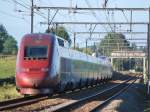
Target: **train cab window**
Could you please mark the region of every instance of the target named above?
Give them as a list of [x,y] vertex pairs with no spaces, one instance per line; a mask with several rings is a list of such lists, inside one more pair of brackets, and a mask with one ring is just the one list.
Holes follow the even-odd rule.
[[64,40],[58,38],[58,42],[60,46],[64,47]]
[[24,54],[24,58],[31,58],[35,59],[33,58],[38,59],[46,59],[47,57],[47,53],[48,55],[47,50],[48,52],[48,47],[46,46],[26,46],[25,49]]

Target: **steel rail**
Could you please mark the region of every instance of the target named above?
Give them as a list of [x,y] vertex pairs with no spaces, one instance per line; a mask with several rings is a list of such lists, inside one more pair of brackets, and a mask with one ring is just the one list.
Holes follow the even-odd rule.
[[92,100],[99,96],[104,95],[109,92],[121,86],[122,86],[131,80],[132,80],[136,77],[132,78],[134,77],[130,78],[122,83],[120,84],[118,84],[114,86],[104,90],[96,94],[86,97],[79,99],[81,100],[72,101],[58,105],[51,107],[48,109],[45,110],[55,112],[60,112],[71,109],[73,107],[77,105],[82,104],[82,103],[87,101]]
[[[149,32],[139,31],[140,32],[136,31],[132,32],[128,31],[117,31],[113,33],[117,33],[130,34],[130,35],[133,34],[147,34]],[[91,33],[95,34],[108,34],[106,33],[114,34],[111,32],[107,32],[101,31],[97,32],[99,31],[96,32],[96,31]],[[86,31],[84,32],[74,32],[76,35],[81,34],[89,34],[92,32],[88,32]]]
[[27,105],[30,104],[43,100],[48,99],[48,96],[28,96],[30,97],[26,97],[14,99],[6,101],[0,102],[0,111],[6,110],[14,108],[21,106]]
[[132,81],[129,85],[126,86],[118,92],[112,96],[108,98],[97,106],[90,111],[91,112],[96,112],[102,108],[112,100],[118,96],[125,91],[131,86],[135,83],[134,82],[139,78],[137,77],[136,79]]

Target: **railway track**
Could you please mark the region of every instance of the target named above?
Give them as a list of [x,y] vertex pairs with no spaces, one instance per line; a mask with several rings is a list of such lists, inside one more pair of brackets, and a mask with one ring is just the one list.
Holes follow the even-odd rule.
[[[17,108],[21,108],[23,112],[24,108],[21,107],[25,106],[32,105],[37,103],[41,101],[50,100],[48,106],[44,106],[43,104],[43,107],[37,106],[36,108],[32,109],[31,110],[32,111],[39,111],[43,110],[54,111],[70,111],[70,107],[71,109],[75,109],[79,107],[75,105],[78,104],[84,104],[82,103],[87,102],[91,100],[91,101],[95,99],[99,96],[107,93],[105,91],[109,90],[109,89],[114,88],[120,85],[121,87],[121,84],[114,84],[113,86],[109,84],[105,84],[103,85],[99,85],[100,87],[102,86],[104,87],[99,94],[98,92],[93,93],[91,92],[93,95],[89,94],[91,95],[86,95],[86,97],[83,95],[80,94],[85,94],[85,93],[78,91],[73,92],[69,93],[66,93],[54,96],[49,99],[49,97],[47,96],[32,96],[23,98],[15,99],[3,102],[0,102],[0,111],[5,110],[7,110],[14,109],[14,112],[16,107]],[[79,94],[77,95],[76,95],[78,98],[75,100],[71,100],[72,96],[75,96],[75,94]],[[64,98],[64,96],[68,96],[70,97],[65,97],[65,100],[61,98]],[[26,111],[30,111],[30,109],[27,107],[24,109],[28,108],[29,110]],[[86,91],[84,88],[82,91]],[[55,100],[58,103],[54,103]],[[80,99],[79,97],[77,96],[80,96],[81,95]],[[124,83],[127,82],[126,80]],[[109,86],[109,87],[106,86],[110,85]],[[89,89],[91,90],[90,87]],[[105,89],[107,90],[104,90],[105,87]],[[106,88],[110,88],[108,89],[107,89]],[[116,81],[115,83],[117,83]],[[70,96],[71,95],[71,98]]]
[[[56,102],[54,101],[59,100],[59,104],[58,102],[59,105],[61,101],[63,96],[68,96],[66,95],[71,96],[69,95],[73,96],[73,94],[78,94],[79,92],[88,90],[89,89],[91,88],[82,88],[82,90],[80,91],[81,90],[77,90],[73,92],[69,91],[71,92],[68,92],[60,94],[56,94],[51,97],[45,96],[33,96],[21,98],[14,99],[1,102],[0,103],[0,111],[9,110],[10,110],[10,109],[15,111],[18,108],[22,108],[21,112],[22,110],[23,112],[24,106],[27,106],[35,104],[41,101],[50,100],[52,101],[47,102],[51,105],[56,105],[56,103],[50,103],[52,102]],[[103,85],[104,87],[108,85]],[[40,107],[39,107],[40,109],[42,108]],[[31,109],[27,110],[28,111]],[[37,110],[39,110],[38,108]],[[44,110],[44,107],[43,108]]]
[[48,99],[48,96],[28,96],[30,97],[26,97],[14,99],[6,101],[0,102],[0,111],[7,110],[13,108],[15,108],[21,106],[30,104],[43,100]]
[[134,82],[139,78],[135,78],[137,79],[133,80],[128,84],[116,93],[109,97],[103,101],[89,112],[95,112],[102,108],[108,103],[116,97],[118,96],[126,90],[133,84],[134,84]]
[[[71,111],[76,112],[81,111],[80,108],[87,104],[88,107],[88,104],[94,102],[92,101],[98,100],[98,105],[94,105],[94,107],[89,109],[88,111],[93,112],[94,112],[101,108],[111,100],[120,94],[132,85],[139,77],[140,76],[132,78],[131,78],[125,81],[123,81],[123,83],[118,84],[114,86],[104,90],[98,93],[91,95],[87,97],[82,98],[78,100],[73,100],[66,103],[63,103],[59,105],[53,106],[49,107],[51,108],[46,109],[46,111],[55,112],[69,112]],[[38,110],[37,110],[35,111],[40,111]]]
[[[38,103],[41,101],[50,100],[52,100],[48,102],[50,106],[51,105],[56,105],[60,104],[60,102],[63,103],[65,102],[62,98],[65,96],[69,96],[69,97],[65,98],[68,99],[70,99],[70,97],[75,96],[75,95],[75,94],[79,94],[82,91],[82,92],[85,91],[85,92],[89,90],[90,89],[92,88],[82,88],[82,90],[77,90],[76,90],[72,92],[71,91],[69,92],[64,93],[60,94],[56,94],[51,97],[45,96],[32,96],[23,98],[19,98],[6,101],[0,102],[0,111],[7,110],[11,110],[9,109],[16,111],[21,111],[16,109],[21,109],[22,112],[25,108],[26,110],[26,106],[30,106]],[[106,85],[108,84],[104,84],[104,86],[102,83],[103,87],[108,86],[111,84]],[[41,109],[41,107],[42,106],[37,106],[37,107]],[[57,102],[55,101],[59,102],[58,104],[57,104],[53,102]],[[47,106],[43,106],[43,107],[42,110],[43,109]],[[96,87],[102,86],[100,85]],[[95,88],[97,87],[93,88],[93,89],[97,89]],[[76,95],[76,96],[78,96],[80,95]],[[61,100],[62,100],[62,102],[60,101]],[[28,111],[31,109],[27,110]],[[38,108],[37,110],[39,110]],[[32,112],[32,109],[31,110]]]

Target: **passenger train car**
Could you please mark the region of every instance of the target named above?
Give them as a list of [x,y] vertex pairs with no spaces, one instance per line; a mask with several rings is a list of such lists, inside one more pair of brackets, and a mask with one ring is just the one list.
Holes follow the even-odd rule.
[[54,92],[62,92],[66,90],[71,90],[100,83],[104,81],[108,80],[112,78],[112,69],[111,65],[109,61],[106,57],[94,57],[78,51],[70,49],[67,41],[55,35],[51,34],[44,34],[38,33],[36,34],[26,34],[22,39],[19,49],[17,57],[16,70],[16,85],[17,89],[20,93],[25,95],[40,94],[50,94]]

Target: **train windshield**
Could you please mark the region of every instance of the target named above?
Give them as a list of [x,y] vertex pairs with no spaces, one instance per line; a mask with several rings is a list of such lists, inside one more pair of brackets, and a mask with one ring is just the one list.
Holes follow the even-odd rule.
[[37,59],[43,58],[41,59],[46,59],[48,55],[48,51],[47,53],[48,49],[48,47],[46,46],[26,46],[25,49],[25,53],[24,57],[27,58],[39,58]]

